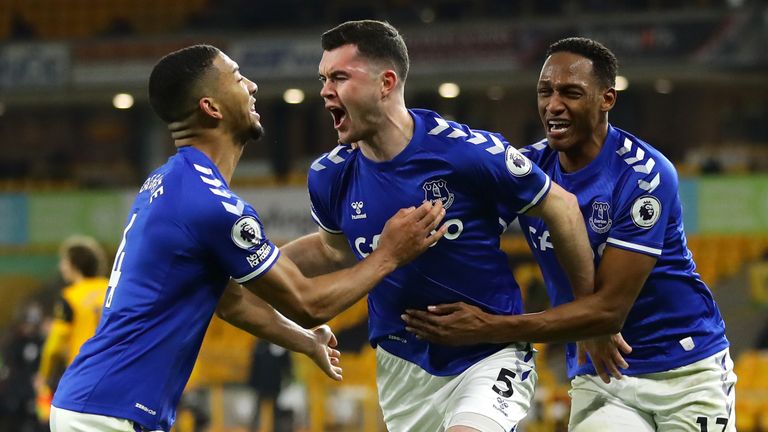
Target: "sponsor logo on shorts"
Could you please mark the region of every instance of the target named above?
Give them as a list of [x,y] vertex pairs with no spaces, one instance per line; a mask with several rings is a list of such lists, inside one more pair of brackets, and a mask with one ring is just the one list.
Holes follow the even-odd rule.
[[509,403],[500,397],[496,397],[496,404],[493,405],[494,408],[499,411],[506,417],[508,417],[507,408],[509,407]]
[[407,343],[408,341],[405,339],[401,337],[393,335],[389,335],[388,334],[387,339],[403,343]]
[[139,409],[153,416],[154,416],[158,413],[156,411],[147,407],[142,404],[137,402],[138,403],[135,403],[134,407]]

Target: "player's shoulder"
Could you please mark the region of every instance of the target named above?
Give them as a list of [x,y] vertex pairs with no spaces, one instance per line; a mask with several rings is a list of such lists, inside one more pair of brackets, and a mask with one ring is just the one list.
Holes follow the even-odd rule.
[[678,178],[673,164],[661,152],[645,141],[621,129],[612,127],[609,129],[610,139],[606,141],[611,144],[610,152],[612,172],[610,174],[623,181],[635,184],[641,189],[649,193],[660,187],[670,187],[677,188]]
[[420,109],[410,109],[417,126],[424,129],[423,147],[428,150],[435,150],[440,154],[452,157],[458,162],[464,160],[488,157],[504,153],[506,148],[509,144],[501,133],[473,128],[465,124],[443,118],[436,112]]
[[242,216],[248,204],[233,192],[223,179],[214,163],[208,159],[196,154],[191,154],[173,161],[167,169],[161,172],[168,183],[162,195],[155,193],[154,200],[161,209],[169,211],[176,215],[176,223],[187,224],[204,224],[230,214],[234,216]]
[[308,172],[308,176],[310,183],[315,184],[329,185],[335,183],[341,176],[350,163],[358,154],[360,150],[346,144],[339,144],[330,151],[323,154],[312,162]]
[[520,152],[533,162],[540,166],[544,165],[546,161],[550,160],[554,156],[558,153],[549,146],[546,139],[543,139],[535,143],[523,147],[519,149]]

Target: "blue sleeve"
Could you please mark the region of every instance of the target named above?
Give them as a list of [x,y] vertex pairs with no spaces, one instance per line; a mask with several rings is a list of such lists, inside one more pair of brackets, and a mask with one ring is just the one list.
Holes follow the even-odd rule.
[[269,240],[257,213],[250,204],[232,194],[228,197],[222,196],[206,197],[199,211],[191,218],[189,229],[196,237],[205,251],[211,254],[220,266],[237,282],[243,283],[263,275],[274,265],[280,253],[278,248]]
[[333,234],[340,234],[342,231],[333,211],[335,200],[333,180],[337,176],[327,166],[331,165],[327,159],[333,152],[322,156],[313,162],[308,174],[308,187],[311,204],[311,215],[314,221],[324,230]]
[[655,165],[656,169],[646,173],[639,171],[626,171],[627,175],[619,188],[614,192],[615,220],[608,234],[607,243],[613,246],[657,257],[662,254],[666,229],[677,196],[678,184],[678,178],[673,166],[664,158],[656,157]]
[[551,184],[549,176],[517,149],[509,144],[501,135],[493,133],[472,131],[474,136],[481,135],[489,140],[493,147],[480,145],[475,147],[473,152],[477,157],[477,163],[473,175],[480,182],[479,186],[491,200],[497,202],[500,214],[506,215],[505,223],[509,223],[513,220],[515,215],[524,213],[541,201],[549,191]]

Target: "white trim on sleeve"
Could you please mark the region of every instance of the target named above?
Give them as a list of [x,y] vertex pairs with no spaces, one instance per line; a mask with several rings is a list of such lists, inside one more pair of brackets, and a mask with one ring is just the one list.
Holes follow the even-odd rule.
[[612,244],[626,248],[643,252],[657,256],[660,256],[662,253],[662,249],[658,249],[636,244],[616,239],[609,237],[606,241],[606,243]]
[[548,175],[546,177],[546,181],[543,187],[529,204],[521,209],[518,213],[523,214],[528,211],[531,207],[535,206],[542,198],[549,189],[550,183],[551,181]]
[[233,278],[236,282],[241,283],[246,282],[260,275],[269,269],[276,260],[279,255],[279,248],[275,246],[272,253],[265,261],[252,272],[240,278]]
[[341,234],[344,232],[340,230],[334,230],[329,228],[322,223],[316,214],[314,210],[315,209],[311,209],[311,215],[316,224],[317,224],[324,230],[332,234]]

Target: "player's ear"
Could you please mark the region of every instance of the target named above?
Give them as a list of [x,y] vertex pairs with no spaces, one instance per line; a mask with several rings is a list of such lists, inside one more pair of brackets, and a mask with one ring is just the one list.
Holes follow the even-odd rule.
[[609,87],[603,91],[602,95],[601,104],[600,108],[602,112],[607,112],[611,110],[616,103],[617,93],[614,87]]
[[199,100],[198,104],[201,110],[205,115],[219,120],[223,118],[223,113],[222,115],[221,109],[216,100],[210,97],[204,97]]
[[381,97],[385,98],[394,91],[397,87],[399,82],[399,78],[397,74],[393,69],[387,69],[382,72],[380,77],[381,81]]

